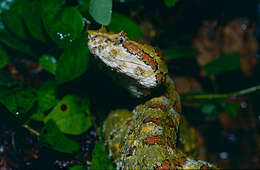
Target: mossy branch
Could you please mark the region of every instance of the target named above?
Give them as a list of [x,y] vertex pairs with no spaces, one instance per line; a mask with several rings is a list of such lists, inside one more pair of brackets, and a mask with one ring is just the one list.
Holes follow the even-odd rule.
[[258,90],[260,90],[260,85],[256,85],[258,86],[254,86],[249,88],[234,92],[221,94],[206,94],[190,95],[185,95],[181,96],[183,100],[187,100],[200,99],[218,99],[223,98],[232,97],[248,94],[254,92]]

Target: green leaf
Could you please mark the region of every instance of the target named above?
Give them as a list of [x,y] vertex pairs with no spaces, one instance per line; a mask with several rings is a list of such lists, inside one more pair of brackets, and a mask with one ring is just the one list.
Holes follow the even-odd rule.
[[1,103],[12,113],[16,116],[23,116],[23,114],[27,113],[33,106],[36,100],[35,92],[34,89],[27,88],[27,89],[18,88],[10,90],[10,89],[1,90],[0,93],[0,103]]
[[8,29],[13,33],[20,38],[24,40],[27,39],[25,30],[22,19],[23,11],[22,13],[24,0],[17,0],[12,2],[15,2],[13,3],[12,3],[10,8],[7,10],[3,10],[1,14],[1,17],[2,21],[7,28]]
[[41,0],[41,15],[44,20],[46,19],[50,19],[54,17],[61,9],[65,4],[66,2],[66,0]]
[[0,42],[1,42],[7,46],[11,48],[19,51],[30,56],[34,56],[36,55],[35,53],[26,42],[23,41],[15,38],[8,32],[4,30],[0,30]]
[[45,125],[40,134],[40,138],[43,145],[47,147],[61,152],[70,153],[76,153],[79,149],[80,147],[78,143],[70,139],[62,134],[53,120],[49,120]]
[[62,10],[58,14],[54,16],[48,15],[44,17],[43,15],[43,19],[44,25],[46,29],[51,38],[55,43],[61,47],[65,48],[71,44],[75,39],[77,39],[83,30],[84,25],[83,18],[79,11],[75,8],[73,7],[69,7],[71,8],[66,8]]
[[39,40],[43,42],[47,42],[43,28],[43,26],[40,13],[39,10],[41,9],[41,5],[40,1],[33,1],[25,0],[23,6],[23,11],[22,9],[23,15],[23,20],[28,30],[31,34],[34,39]]
[[213,60],[209,63],[203,67],[204,71],[209,75],[215,75],[226,72],[238,69],[240,68],[240,56],[238,54],[234,53],[230,53],[221,56]]
[[81,36],[81,38],[71,44],[71,46],[65,49],[65,50],[61,55],[58,61],[57,66],[56,79],[61,83],[67,82],[72,80],[82,75],[86,70],[88,65],[89,57],[89,52],[86,39],[87,39],[85,34]]
[[75,165],[68,170],[84,170],[85,168],[83,166],[79,165]]
[[17,85],[17,81],[12,79],[8,73],[5,69],[1,69],[0,72],[0,86],[7,87],[11,87],[15,85]]
[[164,56],[171,59],[176,59],[186,57],[194,56],[198,54],[198,50],[197,52],[196,50],[192,48],[187,46],[183,46],[176,44],[173,45],[163,51],[163,56]]
[[6,66],[6,64],[8,64],[10,62],[10,58],[9,57],[1,45],[0,47],[0,69]]
[[37,109],[38,112],[43,112],[50,109],[56,105],[57,105],[58,101],[58,99],[56,97],[56,90],[57,86],[54,81],[48,81],[44,83],[37,91],[38,106]]
[[109,160],[108,153],[105,149],[104,144],[102,141],[99,141],[95,146],[92,153],[92,169],[95,170],[106,169],[113,170],[115,169],[111,161]]
[[110,24],[108,26],[109,30],[113,31],[114,32],[119,32],[123,30],[124,31],[128,33],[128,37],[130,38],[139,39],[143,37],[143,32],[137,23],[130,18],[117,13],[113,13],[112,16],[112,20]]
[[94,19],[97,23],[104,25],[108,25],[110,23],[112,11],[112,0],[90,0],[89,12],[90,14]]
[[234,116],[234,118],[237,114],[239,110],[239,105],[235,103],[224,101],[226,100],[220,100],[222,99],[218,100],[218,102],[224,110],[226,112],[232,116]]
[[56,123],[60,130],[64,133],[75,135],[77,135],[81,134],[90,128],[92,122],[91,121],[92,119],[90,113],[90,103],[88,99],[84,99],[77,96],[67,95],[62,99],[59,103],[48,115],[44,120],[44,122],[47,122],[48,120],[52,120]]
[[165,5],[170,8],[171,7],[172,7],[180,0],[164,0]]
[[54,75],[56,74],[56,67],[57,63],[56,65],[57,61],[56,58],[54,56],[50,56],[50,55],[45,54],[43,55],[39,58],[39,65],[44,69]]
[[218,110],[217,109],[216,105],[212,103],[207,103],[209,104],[204,104],[201,109],[201,110],[204,114],[209,115],[216,114],[214,113]]

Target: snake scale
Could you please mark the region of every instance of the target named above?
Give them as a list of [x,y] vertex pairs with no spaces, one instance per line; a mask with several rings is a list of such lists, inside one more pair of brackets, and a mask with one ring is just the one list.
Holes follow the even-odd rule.
[[99,30],[88,30],[88,46],[90,51],[101,64],[112,70],[112,74],[116,75],[120,79],[120,83],[133,95],[139,98],[151,95],[151,91],[159,87],[163,86],[163,92],[160,96],[152,97],[142,104],[136,106],[132,112],[126,110],[120,109],[115,110],[110,113],[104,123],[104,133],[106,142],[108,145],[109,151],[118,169],[155,169],[159,170],[174,169],[218,169],[213,165],[201,160],[195,160],[185,155],[183,152],[176,148],[177,134],[180,125],[182,121],[181,112],[181,105],[180,98],[175,89],[174,83],[168,74],[168,70],[159,51],[155,48],[149,45],[143,44],[130,40],[125,32],[116,33],[108,32],[103,28]]

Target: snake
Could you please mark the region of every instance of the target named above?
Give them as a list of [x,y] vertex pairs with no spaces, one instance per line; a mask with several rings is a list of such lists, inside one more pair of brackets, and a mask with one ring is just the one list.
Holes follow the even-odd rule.
[[[122,31],[119,33],[108,32],[104,27],[98,30],[88,30],[88,48],[98,63],[109,69],[109,74],[124,88],[132,95],[138,98],[147,98],[146,101],[134,107],[133,111],[122,109],[117,109],[110,112],[104,123],[104,137],[108,147],[109,153],[115,164],[117,169],[154,169],[158,170],[189,169],[219,169],[214,165],[202,160],[197,160],[192,158],[176,147],[177,139],[179,128],[183,120],[181,113],[181,99],[175,88],[174,81],[169,75],[167,67],[159,50],[152,46],[132,40],[127,37],[127,33]],[[153,93],[159,88],[160,93]]]

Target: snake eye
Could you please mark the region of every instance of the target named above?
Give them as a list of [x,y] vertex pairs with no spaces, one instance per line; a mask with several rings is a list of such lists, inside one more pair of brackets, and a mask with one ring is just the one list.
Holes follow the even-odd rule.
[[123,44],[125,41],[125,37],[120,36],[118,39],[118,43],[121,44]]

